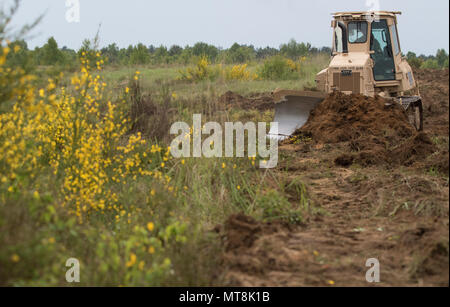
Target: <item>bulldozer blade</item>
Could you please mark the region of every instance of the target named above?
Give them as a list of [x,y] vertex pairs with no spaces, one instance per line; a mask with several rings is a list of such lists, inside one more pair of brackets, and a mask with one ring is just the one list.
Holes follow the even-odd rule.
[[325,98],[324,94],[316,92],[300,92],[297,94],[284,96],[279,103],[276,103],[275,108],[275,115],[274,122],[278,122],[278,132],[273,127],[269,132],[269,138],[277,139],[281,141],[292,135],[295,131],[303,126],[307,121],[312,110]]

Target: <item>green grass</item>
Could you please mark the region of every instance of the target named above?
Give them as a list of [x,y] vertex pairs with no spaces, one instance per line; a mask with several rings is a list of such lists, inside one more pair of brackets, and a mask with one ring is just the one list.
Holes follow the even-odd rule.
[[[176,81],[180,70],[184,70],[189,66],[177,66],[169,65],[165,67],[142,66],[130,67],[108,67],[103,73],[106,81],[110,83],[117,84],[124,83],[138,71],[141,73],[142,87],[148,91],[158,91],[162,83],[168,84],[172,92],[174,92],[183,97],[188,97],[211,90],[220,95],[227,91],[232,91],[244,95],[255,93],[270,92],[278,88],[300,90],[306,87],[313,87],[316,74],[328,65],[329,59],[327,56],[319,55],[308,59],[303,63],[298,74],[297,78],[286,80],[262,80],[240,81],[225,81],[220,78],[215,81],[205,81],[197,83],[192,83],[184,81]],[[249,71],[254,74],[261,67],[262,63],[249,63]],[[224,68],[231,65],[223,65]]]
[[[122,218],[117,219],[113,214],[93,213],[86,216],[82,224],[65,208],[61,207],[65,197],[63,190],[64,174],[55,175],[47,160],[42,158],[31,174],[19,174],[12,191],[6,182],[0,186],[0,285],[70,285],[65,282],[65,261],[70,257],[79,258],[82,268],[81,286],[105,285],[150,286],[180,285],[187,286],[208,286],[220,283],[216,276],[221,245],[220,237],[211,231],[217,224],[223,224],[231,213],[242,212],[264,221],[281,220],[292,223],[304,222],[306,216],[315,212],[304,186],[300,181],[288,181],[278,178],[276,170],[257,169],[258,159],[192,158],[165,160],[164,175],[170,178],[170,187],[178,193],[167,192],[168,186],[151,177],[138,175],[125,177],[122,184],[108,183],[103,190],[116,192],[120,203],[119,215],[125,212]],[[203,113],[204,121],[271,121],[273,111],[241,110],[237,109],[219,110],[216,105],[217,97],[229,90],[245,95],[256,92],[269,92],[276,88],[299,89],[313,84],[315,72],[321,69],[314,59],[296,79],[280,81],[274,80],[226,81],[222,79],[193,83],[177,80],[179,70],[186,67],[109,67],[101,73],[110,90],[99,102],[101,111],[110,100],[124,116],[129,116],[134,104],[140,103],[155,112],[139,114],[143,116],[142,132],[149,145],[158,144],[166,149],[171,139],[166,130],[156,137],[151,125],[164,116],[167,125],[180,120],[191,123],[193,113]],[[125,95],[123,87],[132,85],[135,71],[140,71],[139,96]],[[162,157],[155,154],[144,167],[152,170],[159,169]],[[57,82],[67,87],[67,91],[74,91],[69,72]],[[141,154],[150,151],[149,147],[139,146],[135,149]],[[38,89],[47,87],[43,76],[38,81]],[[102,122],[103,112],[99,118],[91,118],[93,124]],[[253,63],[249,69],[254,72],[261,63]],[[154,223],[154,230],[146,230],[149,222]],[[156,249],[154,253],[146,252],[150,245]],[[111,151],[105,158],[113,159]],[[134,265],[132,255],[138,256]],[[131,214],[127,220],[126,211]],[[146,264],[139,268],[141,261]]]

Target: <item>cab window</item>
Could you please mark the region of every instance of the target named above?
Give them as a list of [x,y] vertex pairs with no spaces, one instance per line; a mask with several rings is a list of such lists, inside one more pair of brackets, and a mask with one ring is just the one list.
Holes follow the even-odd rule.
[[396,25],[395,24],[390,27],[393,39],[393,44],[395,55],[398,55],[400,51],[400,47],[398,38],[397,29]]
[[365,43],[367,40],[368,29],[368,25],[366,21],[359,21],[355,22],[350,22],[348,23],[349,41],[351,43]]
[[387,21],[383,19],[384,20],[376,21],[372,22],[372,27],[370,43],[372,53],[371,57],[374,62],[374,69],[373,67],[374,79],[377,81],[395,80],[395,67],[393,54],[390,36],[390,29],[388,26]]

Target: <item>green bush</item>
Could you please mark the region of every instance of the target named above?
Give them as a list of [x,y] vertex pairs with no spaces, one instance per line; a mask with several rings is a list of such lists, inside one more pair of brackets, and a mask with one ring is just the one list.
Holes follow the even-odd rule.
[[407,55],[407,60],[411,67],[417,69],[421,67],[423,63],[423,60],[419,58],[417,58],[416,54],[412,52],[408,52]]
[[265,61],[259,69],[258,74],[262,79],[271,80],[282,80],[295,79],[299,77],[299,74],[297,70],[293,68],[285,58],[280,56],[274,56]]
[[439,65],[438,61],[435,59],[429,59],[422,63],[421,68],[426,69],[437,69],[442,68]]

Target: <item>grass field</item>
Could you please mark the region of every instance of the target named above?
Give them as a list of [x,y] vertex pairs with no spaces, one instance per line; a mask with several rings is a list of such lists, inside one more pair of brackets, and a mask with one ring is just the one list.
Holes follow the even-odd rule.
[[[271,120],[273,113],[235,108],[225,109],[217,103],[218,97],[228,90],[243,94],[269,92],[278,87],[297,89],[313,84],[314,76],[329,60],[325,57],[307,59],[291,80],[228,80],[220,75],[213,80],[195,81],[179,80],[180,72],[188,67],[103,67],[99,62],[96,69],[88,66],[86,56],[79,72],[47,75],[48,68],[42,67],[38,80],[19,70],[13,73],[2,69],[2,79],[9,92],[0,115],[1,130],[0,237],[0,285],[66,285],[66,261],[70,258],[79,259],[81,268],[81,285],[156,285],[211,285],[218,282],[217,268],[222,247],[218,235],[211,231],[233,213],[243,212],[261,220],[280,217],[301,219],[302,208],[291,208],[282,189],[273,189],[273,184],[283,186],[284,180],[270,170],[263,172],[256,167],[257,158],[233,159],[173,159],[167,150],[171,137],[167,134],[171,123],[181,120],[190,123],[193,113],[202,113],[205,121],[246,120]],[[251,63],[247,71],[256,72],[261,63]],[[9,101],[19,101],[14,109]],[[21,79],[17,86],[11,79]],[[218,65],[208,65],[217,71]]]

